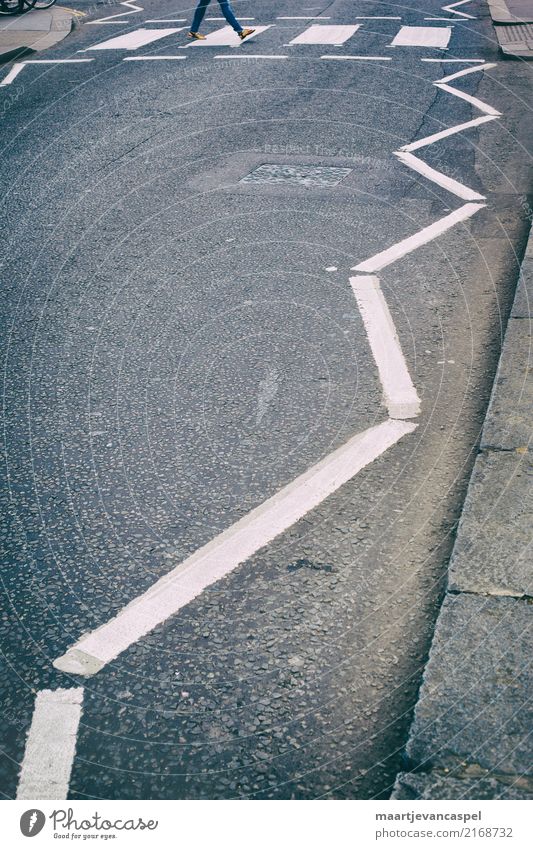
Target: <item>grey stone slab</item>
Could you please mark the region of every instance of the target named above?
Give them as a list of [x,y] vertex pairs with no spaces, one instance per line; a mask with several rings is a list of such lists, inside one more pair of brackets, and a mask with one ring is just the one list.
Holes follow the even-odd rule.
[[503,348],[481,439],[481,448],[498,448],[506,450],[525,450],[530,443],[533,433],[533,354],[532,323],[527,319],[510,319],[506,330]]
[[520,274],[515,297],[511,313],[511,318],[531,318],[533,315],[533,256],[526,256],[522,263]]
[[450,800],[473,799],[479,800],[496,799],[529,800],[532,796],[526,782],[520,777],[511,777],[503,781],[489,774],[473,775],[464,775],[460,778],[433,771],[427,773],[399,773],[391,799],[396,800]]
[[458,535],[450,566],[450,590],[505,595],[533,595],[533,455],[529,452],[523,453],[491,451],[478,455],[466,498]]
[[488,770],[502,774],[531,777],[533,773],[530,742],[533,714],[530,698],[533,681],[531,666],[531,631],[533,624],[533,606],[528,600],[465,594],[445,597],[423,681],[406,752],[416,768],[449,768],[460,760],[462,768]]
[[533,22],[533,0],[488,0],[488,4],[493,21],[497,23],[508,24],[523,22]]
[[510,24],[506,26],[497,26],[495,29],[497,38],[501,49],[505,54],[527,58],[533,57],[533,24],[525,23],[523,24]]
[[17,31],[24,32],[28,31],[35,32],[49,32],[52,24],[52,14],[47,11],[41,11],[35,10],[20,16],[15,17],[8,20],[0,20],[0,31]]

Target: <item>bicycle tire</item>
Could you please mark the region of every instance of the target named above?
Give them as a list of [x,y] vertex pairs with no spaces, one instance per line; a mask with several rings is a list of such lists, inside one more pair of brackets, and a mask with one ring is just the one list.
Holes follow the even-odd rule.
[[24,0],[25,4],[27,5],[28,9],[32,9],[41,10],[49,8],[55,4],[56,0]]
[[24,11],[24,6],[20,6],[19,0],[0,0],[0,14],[7,15],[13,15],[18,14]]

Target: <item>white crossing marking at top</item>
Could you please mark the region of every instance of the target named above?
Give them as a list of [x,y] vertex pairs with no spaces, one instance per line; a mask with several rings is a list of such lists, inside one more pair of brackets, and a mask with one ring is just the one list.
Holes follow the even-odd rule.
[[290,45],[301,44],[342,44],[354,35],[361,25],[346,26],[318,25],[312,25],[298,36],[289,42]]
[[92,675],[199,595],[209,586],[227,575],[316,507],[407,434],[417,429],[414,423],[390,419],[355,436],[269,499],[201,548],[153,585],[150,589],[133,601],[114,617],[91,633],[84,636],[62,656],[53,662],[54,667],[73,674]]
[[119,36],[110,39],[87,48],[82,52],[102,50],[134,50],[185,29],[183,26],[178,28],[152,29],[141,28],[132,32]]
[[226,26],[207,35],[205,40],[195,40],[186,47],[212,47],[229,46],[236,47],[251,40],[256,36],[270,28],[271,24],[266,26],[258,26],[254,28],[254,33],[247,37],[243,42],[231,26]]
[[17,800],[67,800],[70,776],[75,752],[77,733],[82,711],[83,688],[70,688],[72,689],[44,690],[37,693],[32,721],[26,745],[17,792]]
[[424,27],[402,26],[391,43],[391,46],[420,46],[427,47],[446,48],[449,42],[452,32],[452,27]]

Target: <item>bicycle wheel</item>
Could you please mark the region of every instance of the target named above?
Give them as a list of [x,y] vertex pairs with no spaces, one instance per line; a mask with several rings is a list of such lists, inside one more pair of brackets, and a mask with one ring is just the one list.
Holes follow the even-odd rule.
[[29,9],[46,9],[51,7],[57,0],[23,0]]
[[13,15],[18,13],[24,10],[24,5],[19,3],[19,0],[0,0],[0,14],[9,15]]

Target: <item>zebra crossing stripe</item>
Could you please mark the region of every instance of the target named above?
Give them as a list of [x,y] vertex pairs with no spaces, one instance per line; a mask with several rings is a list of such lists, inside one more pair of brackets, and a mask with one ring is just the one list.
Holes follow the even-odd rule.
[[178,32],[184,29],[184,27],[153,29],[141,28],[132,32],[115,37],[94,45],[82,51],[83,52],[102,50],[135,50],[139,48]]
[[391,43],[391,46],[409,46],[432,47],[444,49],[448,45],[452,32],[452,27],[424,27],[402,26]]
[[361,25],[359,24],[349,26],[315,25],[310,26],[302,33],[289,42],[290,45],[307,44],[342,44],[354,35]]
[[244,43],[248,42],[253,39],[259,34],[269,29],[272,25],[258,26],[254,28],[254,33],[242,41],[231,26],[226,26],[207,35],[205,40],[200,40],[194,41],[185,47],[215,47],[226,46],[237,47]]

